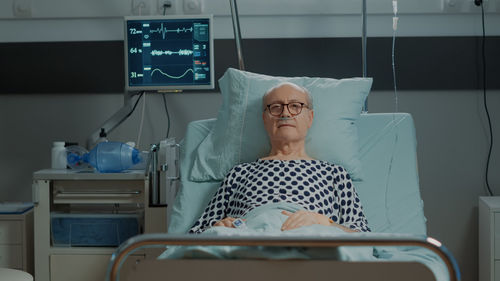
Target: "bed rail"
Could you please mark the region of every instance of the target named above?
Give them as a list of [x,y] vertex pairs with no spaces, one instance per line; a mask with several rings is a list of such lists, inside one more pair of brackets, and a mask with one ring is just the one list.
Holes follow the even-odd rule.
[[390,237],[383,234],[371,234],[352,234],[347,236],[333,237],[266,237],[244,236],[222,237],[203,237],[195,235],[146,234],[136,236],[131,238],[118,247],[111,257],[106,276],[106,281],[117,281],[119,277],[119,271],[121,266],[128,256],[142,249],[172,246],[264,246],[289,247],[326,247],[361,246],[412,246],[421,247],[429,250],[441,258],[445,264],[449,273],[449,281],[461,281],[459,270],[456,261],[449,251],[437,240],[430,237],[399,234],[395,237],[392,233]]

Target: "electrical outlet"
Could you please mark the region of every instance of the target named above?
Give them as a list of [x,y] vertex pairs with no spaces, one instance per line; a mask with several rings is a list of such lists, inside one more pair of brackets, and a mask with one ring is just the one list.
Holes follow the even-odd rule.
[[201,14],[203,11],[203,0],[183,0],[183,10],[185,14]]
[[[450,13],[472,13],[480,11],[480,7],[476,6],[474,2],[476,2],[473,0],[441,0],[441,7],[443,12]],[[485,11],[489,11],[489,4],[490,0],[483,0],[482,4]]]
[[31,17],[32,15],[32,0],[15,0],[13,3],[13,13],[15,17]]
[[150,1],[146,0],[132,0],[132,14],[135,15],[150,15],[151,13]]
[[157,0],[157,10],[158,14],[163,15],[163,14],[168,15],[176,14],[177,9],[177,5],[176,0]]
[[[455,13],[463,11],[462,10],[462,8],[466,0],[446,0],[441,0],[441,7],[443,12]],[[467,0],[468,1],[474,1],[472,0]]]
[[[480,6],[478,6],[475,4],[475,0],[470,0],[470,7],[471,11],[474,11],[474,8],[477,12],[478,10],[477,11],[478,7],[480,11]],[[482,0],[482,4],[480,5],[483,5],[484,10],[486,11],[488,10],[489,2],[491,1],[487,0]]]

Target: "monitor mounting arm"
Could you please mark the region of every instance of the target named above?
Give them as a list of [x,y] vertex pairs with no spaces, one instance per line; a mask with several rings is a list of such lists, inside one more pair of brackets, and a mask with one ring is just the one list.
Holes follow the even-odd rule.
[[128,93],[124,93],[124,105],[108,119],[95,131],[88,137],[86,145],[87,149],[91,149],[96,143],[99,138],[102,131],[106,134],[108,134],[112,131],[128,118],[133,108],[132,99],[131,100],[132,95]]

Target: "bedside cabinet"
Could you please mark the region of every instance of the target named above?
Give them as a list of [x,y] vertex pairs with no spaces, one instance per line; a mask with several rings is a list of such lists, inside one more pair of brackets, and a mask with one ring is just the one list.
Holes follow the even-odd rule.
[[500,197],[480,197],[479,200],[479,266],[479,281],[500,281]]
[[[133,170],[121,173],[82,173],[70,170],[41,170],[34,173],[33,197],[34,204],[34,231],[36,238],[34,245],[35,253],[34,260],[36,281],[103,281],[111,256],[121,242],[124,235],[135,229],[135,234],[150,233],[163,233],[167,231],[167,207],[155,207],[150,204],[149,179],[142,170]],[[137,261],[157,255],[147,250],[137,252],[124,263],[123,270],[133,267]],[[135,224],[130,222],[129,218],[135,218]]]
[[33,209],[29,210],[18,214],[0,214],[0,268],[4,267],[21,270],[33,274]]

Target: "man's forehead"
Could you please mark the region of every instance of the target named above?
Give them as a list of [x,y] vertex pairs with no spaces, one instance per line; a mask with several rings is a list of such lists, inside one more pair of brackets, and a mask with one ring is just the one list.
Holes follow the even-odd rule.
[[303,101],[306,101],[307,97],[307,94],[301,90],[294,87],[290,85],[284,85],[275,89],[271,92],[268,95],[266,99],[269,101],[272,100],[287,99],[291,99]]

